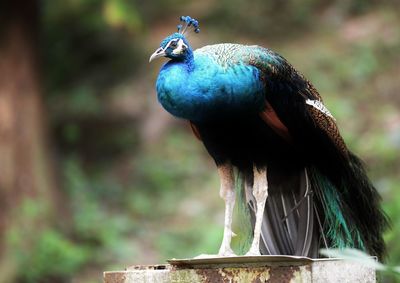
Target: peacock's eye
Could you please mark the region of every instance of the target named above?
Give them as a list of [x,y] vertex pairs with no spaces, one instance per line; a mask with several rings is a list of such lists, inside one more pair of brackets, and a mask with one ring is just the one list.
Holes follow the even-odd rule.
[[177,41],[172,41],[170,45],[170,47],[174,48],[177,47]]

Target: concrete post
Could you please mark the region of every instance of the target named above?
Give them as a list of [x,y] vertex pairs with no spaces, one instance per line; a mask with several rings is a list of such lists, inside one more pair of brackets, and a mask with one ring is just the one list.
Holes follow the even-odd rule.
[[110,271],[104,273],[104,283],[201,283],[205,282],[210,283],[215,282],[228,283],[245,282],[294,283],[298,282],[305,283],[309,282],[316,283],[376,283],[376,277],[375,270],[357,263],[349,262],[338,259],[311,259],[303,257],[283,256],[241,256],[237,257],[215,258],[197,259],[169,260],[169,264],[162,265],[140,266],[132,266],[123,271]]

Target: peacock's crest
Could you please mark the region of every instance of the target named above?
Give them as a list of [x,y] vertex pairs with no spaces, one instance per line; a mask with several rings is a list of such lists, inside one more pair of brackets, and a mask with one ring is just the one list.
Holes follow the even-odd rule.
[[200,32],[199,26],[199,22],[195,19],[188,16],[181,16],[179,20],[183,23],[177,26],[178,31],[168,36],[161,42],[160,47],[150,56],[149,62],[157,58],[164,57],[170,58],[176,61],[182,61],[191,62],[191,59],[193,56],[192,50],[186,37],[190,31],[194,31],[196,33]]
[[192,30],[190,29],[192,28],[195,33],[199,33],[200,31],[199,27],[199,23],[196,19],[192,18],[189,16],[182,16],[181,15],[180,20],[182,23],[177,26],[178,32],[178,33],[183,35],[184,34],[188,31]]

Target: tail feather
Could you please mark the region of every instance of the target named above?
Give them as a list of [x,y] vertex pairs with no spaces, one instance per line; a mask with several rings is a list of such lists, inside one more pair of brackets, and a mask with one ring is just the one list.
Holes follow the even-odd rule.
[[323,230],[321,231],[328,241],[329,248],[343,248],[347,247],[354,248],[365,249],[363,242],[356,241],[359,237],[359,232],[354,225],[356,221],[351,210],[333,184],[324,176],[319,173],[317,169],[311,168],[310,171],[310,177],[314,186],[315,194],[318,201],[316,202],[317,210],[321,213],[323,221],[322,226]]
[[309,253],[313,238],[314,224],[314,219],[313,198],[310,191],[310,186],[306,169],[303,176],[304,176],[305,181],[301,184],[305,184],[306,188],[304,193],[303,198],[304,205],[299,205],[298,212],[303,217],[299,217],[299,234],[305,236],[301,237],[297,237],[296,250],[295,254],[298,255],[308,254]]
[[329,240],[330,247],[343,248],[347,247],[359,249],[375,256],[382,260],[385,255],[385,246],[383,238],[383,231],[389,227],[388,219],[380,207],[380,197],[377,190],[372,184],[367,175],[363,165],[359,158],[350,152],[348,160],[339,168],[336,174],[340,179],[334,178],[321,174],[317,169],[313,168],[311,176],[315,185],[316,189],[317,202],[324,217],[324,228],[323,232]]
[[[377,256],[382,259],[385,253],[385,248],[382,233],[388,226],[388,220],[379,205],[380,199],[379,194],[367,177],[361,161],[354,155],[350,153],[349,160],[331,176],[321,172],[317,167],[307,167],[291,173],[283,172],[273,168],[268,170],[269,193],[265,208],[261,235],[260,248],[261,254],[281,254],[317,257],[320,248],[356,248]],[[252,186],[252,174],[244,174],[247,190],[246,197],[252,223],[254,226],[255,214],[255,200],[249,191]]]
[[[306,170],[302,170],[289,176],[285,175],[283,180],[280,172],[269,168],[268,175],[270,189],[265,208],[261,234],[260,248],[261,254],[280,254],[316,257],[319,247],[316,225],[314,218],[314,207],[312,194]],[[255,217],[255,201],[251,194],[247,194],[247,201],[253,226]],[[248,184],[251,177],[247,176]]]
[[350,214],[354,219],[354,223],[357,228],[357,233],[354,238],[356,242],[363,242],[365,251],[382,259],[386,255],[385,246],[382,234],[389,227],[389,222],[387,217],[380,207],[380,195],[367,176],[363,163],[358,157],[351,153],[350,152],[348,167],[346,170],[347,174],[343,174],[344,177],[340,189],[343,196],[343,201],[352,213]]

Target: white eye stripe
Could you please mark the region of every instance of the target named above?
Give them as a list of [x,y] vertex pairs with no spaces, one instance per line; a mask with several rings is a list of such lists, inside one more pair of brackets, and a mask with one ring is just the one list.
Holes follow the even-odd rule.
[[183,49],[185,48],[186,49],[189,47],[184,43],[182,39],[179,39],[177,43],[177,45],[173,51],[171,52],[174,54],[181,54]]
[[169,42],[168,43],[164,49],[167,49],[169,47],[171,47],[169,46],[173,43],[178,43],[176,39],[174,39]]
[[[185,48],[187,49],[188,47],[183,41],[182,39],[177,39],[179,40],[174,39],[169,42],[168,43],[164,49],[165,50],[169,48],[169,47],[173,48],[172,54],[179,54],[183,51],[181,50]],[[176,47],[172,47],[171,44],[175,42],[176,43]]]

